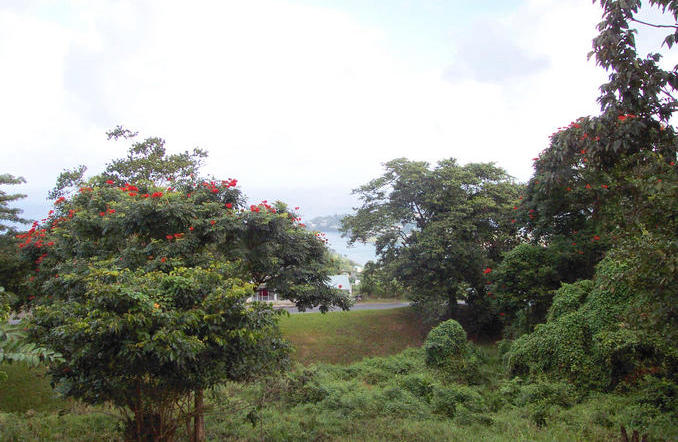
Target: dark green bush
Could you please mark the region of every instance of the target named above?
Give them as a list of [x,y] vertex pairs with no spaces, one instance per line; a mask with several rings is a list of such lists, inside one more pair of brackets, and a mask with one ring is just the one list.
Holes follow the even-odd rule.
[[475,413],[488,411],[488,407],[483,398],[477,390],[467,386],[454,384],[443,387],[438,386],[434,389],[432,397],[432,407],[435,413],[450,417],[454,417],[458,408],[464,407],[465,409]]
[[678,371],[678,350],[675,343],[678,339],[678,327],[676,307],[678,303],[678,279],[675,270],[678,266],[678,243],[647,234],[642,237],[628,239],[610,252],[598,265],[593,281],[563,286],[556,298],[547,323],[537,326],[534,332],[517,339],[505,357],[510,373],[517,375],[550,376],[571,381],[582,388],[609,389],[623,383],[632,384],[644,374],[651,373],[674,380]]
[[564,283],[556,292],[548,312],[548,321],[552,321],[566,313],[570,313],[576,311],[583,303],[594,285],[591,280],[581,280],[571,284]]
[[467,348],[467,336],[462,326],[456,320],[448,320],[443,322],[431,330],[424,344],[424,348],[426,355],[426,363],[428,366],[441,368],[446,366],[454,359],[458,359],[462,358]]
[[435,380],[433,377],[425,373],[417,373],[408,375],[399,379],[398,384],[404,389],[408,391],[417,397],[427,402],[430,402],[434,386]]

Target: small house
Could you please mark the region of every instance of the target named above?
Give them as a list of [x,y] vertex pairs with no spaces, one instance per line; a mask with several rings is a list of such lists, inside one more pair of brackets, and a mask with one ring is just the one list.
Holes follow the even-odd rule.
[[352,296],[352,289],[351,284],[349,280],[349,276],[345,274],[340,275],[331,275],[330,278],[330,284],[329,282],[330,287],[338,289],[344,291],[348,292],[349,295]]

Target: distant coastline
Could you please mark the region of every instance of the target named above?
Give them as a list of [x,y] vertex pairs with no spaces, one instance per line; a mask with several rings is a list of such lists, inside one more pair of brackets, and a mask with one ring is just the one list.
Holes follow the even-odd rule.
[[363,266],[369,261],[376,261],[376,250],[374,245],[369,243],[368,244],[356,243],[349,246],[347,237],[343,237],[339,230],[341,226],[341,219],[346,215],[340,215],[337,214],[333,215],[316,217],[305,223],[309,230],[323,232],[328,240],[328,246],[336,252]]

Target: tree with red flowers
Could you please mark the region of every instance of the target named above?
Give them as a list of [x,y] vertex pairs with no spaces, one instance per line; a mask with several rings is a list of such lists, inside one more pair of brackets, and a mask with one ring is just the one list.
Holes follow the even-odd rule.
[[[286,367],[288,346],[281,338],[276,324],[279,313],[264,304],[247,302],[260,282],[303,307],[319,306],[324,310],[336,305],[346,308],[351,304],[340,291],[331,289],[322,262],[326,248],[322,241],[299,225],[298,216],[281,203],[246,206],[236,180],[198,177],[201,150],[177,155],[166,154],[162,140],[151,138],[133,145],[127,158],[111,162],[103,173],[85,180],[83,167],[62,174],[52,194],[56,203],[48,218],[18,236],[20,249],[33,268],[27,282],[34,313],[30,333],[34,340],[63,354],[64,361],[50,366],[53,380],[64,394],[92,403],[112,402],[129,415],[126,427],[127,439],[171,439],[179,424],[193,418],[192,440],[204,440],[203,389],[228,379],[246,380]],[[118,127],[111,136],[128,138],[134,135]]]
[[535,160],[535,172],[528,186],[527,197],[518,214],[539,244],[557,247],[564,253],[588,257],[582,266],[591,273],[591,280],[572,285],[564,285],[556,292],[547,322],[516,341],[507,357],[513,373],[548,374],[595,388],[610,389],[625,379],[638,377],[648,366],[655,375],[676,381],[678,325],[676,307],[678,303],[678,246],[676,242],[678,203],[678,173],[677,168],[678,134],[671,122],[677,108],[678,70],[662,67],[660,53],[652,53],[643,58],[637,54],[636,41],[638,31],[632,26],[670,29],[663,46],[670,49],[678,37],[678,3],[667,0],[649,0],[649,5],[660,9],[673,24],[648,23],[636,17],[642,5],[640,0],[601,0],[603,15],[591,53],[597,64],[609,72],[609,81],[600,87],[601,115],[581,117],[552,134],[549,147]]

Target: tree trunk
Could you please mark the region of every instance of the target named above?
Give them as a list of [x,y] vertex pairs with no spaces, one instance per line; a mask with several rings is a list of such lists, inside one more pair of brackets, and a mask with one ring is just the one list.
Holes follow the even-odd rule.
[[450,290],[448,293],[448,305],[447,318],[445,319],[452,319],[450,318],[456,317],[455,316],[457,312],[457,293],[456,289],[454,290]]
[[137,441],[141,442],[142,426],[143,416],[141,408],[141,380],[137,377],[136,394],[137,398],[136,399],[135,416],[137,437]]
[[205,428],[204,424],[203,403],[203,389],[199,389],[195,391],[194,408],[195,415],[194,416],[194,421],[193,442],[205,442]]

